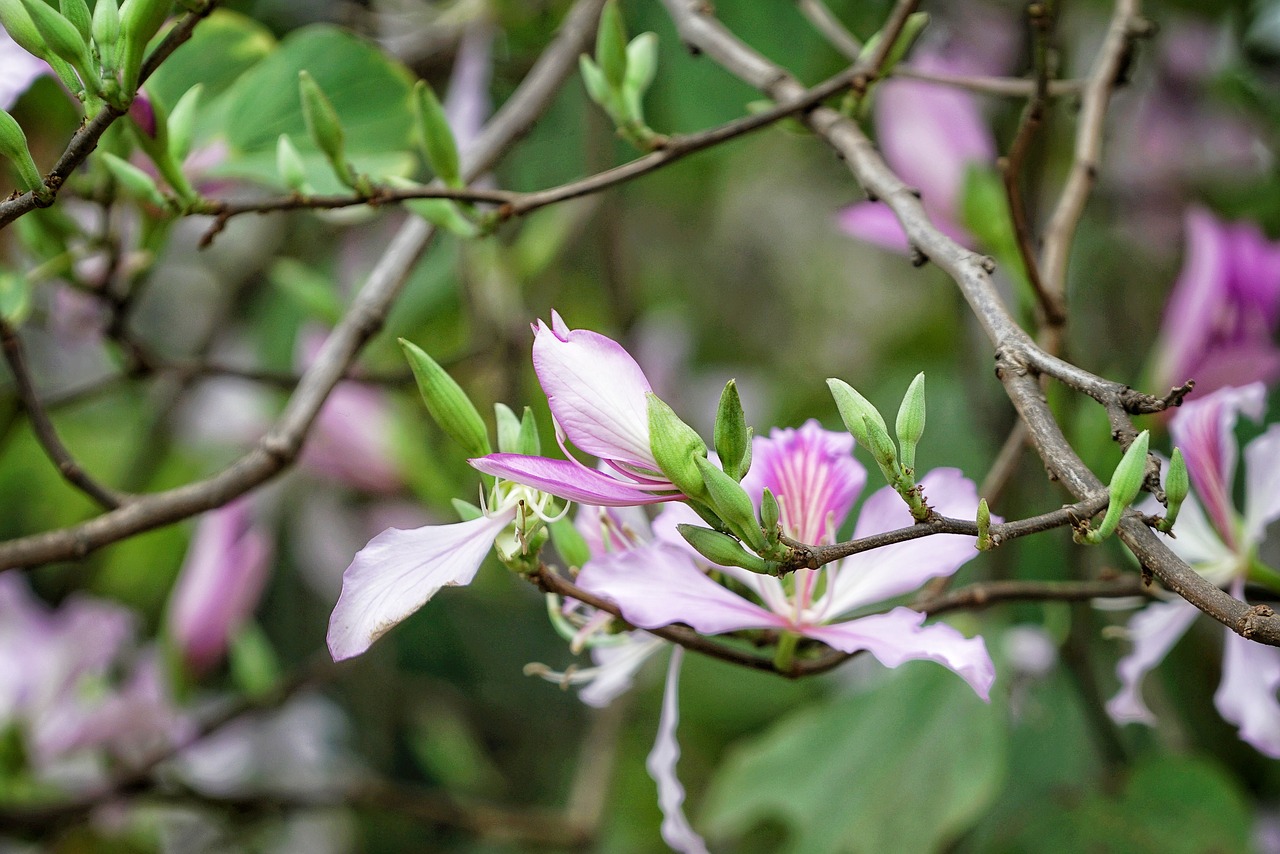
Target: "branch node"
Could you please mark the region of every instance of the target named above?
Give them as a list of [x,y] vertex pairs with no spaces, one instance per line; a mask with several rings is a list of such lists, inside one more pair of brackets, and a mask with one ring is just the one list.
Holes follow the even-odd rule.
[[1258,604],[1249,609],[1239,622],[1239,632],[1245,639],[1252,639],[1254,634],[1265,628],[1265,624],[1276,616],[1274,609],[1270,606],[1263,604]]

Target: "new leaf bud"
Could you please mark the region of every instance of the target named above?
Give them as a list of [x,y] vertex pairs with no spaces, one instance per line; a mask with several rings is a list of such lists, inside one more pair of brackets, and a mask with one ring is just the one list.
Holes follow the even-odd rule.
[[743,568],[756,573],[767,573],[770,565],[763,559],[744,550],[738,540],[720,532],[690,524],[679,524],[677,528],[682,537],[700,554],[714,564],[722,566],[733,566]]
[[588,55],[582,54],[579,58],[580,71],[583,78],[584,84],[590,98],[599,105],[605,107],[612,102],[611,92],[602,70]]
[[633,94],[638,98],[644,95],[656,75],[658,39],[656,33],[646,32],[635,37],[627,46],[627,59],[626,72],[623,86],[625,92]]
[[750,497],[737,481],[722,471],[705,458],[700,456],[694,458],[704,481],[710,503],[730,531],[758,552],[767,549],[767,543],[759,525]]
[[1190,490],[1189,474],[1181,449],[1175,447],[1173,451],[1165,481],[1165,488],[1167,507],[1164,521],[1159,528],[1167,533],[1173,526],[1179,513],[1180,509]]
[[285,185],[295,192],[305,196],[314,193],[314,188],[309,184],[304,164],[300,155],[296,148],[292,143],[287,134],[280,134],[277,143],[276,162],[278,174]]
[[46,60],[50,55],[49,49],[26,8],[23,0],[0,0],[0,24],[14,41],[30,54]]
[[842,419],[847,429],[864,448],[871,449],[870,441],[864,422],[864,417],[877,424],[887,438],[887,427],[883,418],[875,407],[847,383],[835,378],[829,378],[827,382]]
[[7,111],[0,109],[0,155],[11,162],[19,174],[20,179],[26,190],[35,190],[43,186],[43,178],[31,155],[25,135],[18,123]]
[[867,434],[868,448],[887,481],[896,487],[902,479],[902,475],[894,446],[885,429],[868,415],[863,415],[863,422],[864,430]]
[[520,425],[517,446],[517,453],[533,456],[541,455],[541,446],[539,430],[531,407],[525,406]]
[[505,403],[497,402],[494,404],[498,452],[503,453],[518,453],[517,448],[521,426],[520,421],[511,409]]
[[647,395],[647,411],[651,450],[654,458],[663,474],[684,494],[691,497],[701,497],[707,494],[698,460],[705,461],[707,450],[704,440],[690,427],[679,418],[670,407],[650,391]]
[[168,151],[174,162],[178,164],[183,163],[190,152],[193,139],[198,106],[203,90],[203,84],[197,84],[184,93],[170,112],[168,118],[168,130],[169,134]]
[[746,473],[746,469],[742,467],[742,463],[747,454],[751,442],[750,431],[745,421],[745,416],[736,387],[736,382],[732,379],[727,382],[720,399],[714,429],[714,445],[725,473],[739,481]]
[[446,434],[461,446],[470,458],[487,456],[491,450],[486,428],[476,408],[462,389],[445,370],[421,349],[405,339],[399,339],[428,411]]
[[925,390],[924,385],[925,379],[923,373],[919,373],[912,381],[901,403],[896,420],[896,430],[903,469],[914,472],[915,467],[915,456],[916,448],[924,432],[926,416]]
[[989,506],[985,498],[979,500],[976,516],[978,534],[975,548],[981,551],[987,551],[994,547],[990,534],[991,518]]
[[99,154],[105,167],[128,196],[147,203],[163,210],[169,208],[169,201],[160,191],[153,180],[147,173],[109,152],[100,152]]
[[1103,521],[1097,531],[1097,539],[1109,537],[1116,529],[1124,511],[1140,493],[1145,477],[1149,439],[1149,432],[1144,430],[1132,442],[1113,473],[1110,484],[1110,501]]
[[121,33],[121,24],[118,7],[116,0],[97,0],[94,7],[91,25],[91,35],[94,41],[98,46],[104,64],[111,65],[114,60],[113,53]]
[[59,5],[62,16],[72,24],[80,34],[83,40],[87,43],[91,36],[92,16],[85,0],[60,0]]
[[456,188],[462,186],[459,156],[455,138],[443,108],[434,91],[426,81],[420,79],[415,86],[413,104],[418,123],[420,138],[426,160],[437,177],[448,186]]
[[766,487],[763,490],[759,515],[760,525],[766,535],[766,539],[773,543],[779,534],[780,508],[776,498],[770,489]]
[[620,91],[627,73],[627,39],[624,22],[616,0],[608,0],[602,11],[599,23],[596,47],[596,59],[611,89],[615,91]]
[[71,65],[76,71],[86,89],[95,93],[100,90],[99,82],[91,64],[86,39],[70,21],[41,0],[24,0],[30,18],[49,51]]
[[338,116],[331,102],[310,74],[304,70],[299,72],[299,89],[305,124],[316,145],[326,156],[339,179],[349,186],[354,183],[355,177],[345,158],[344,132]]

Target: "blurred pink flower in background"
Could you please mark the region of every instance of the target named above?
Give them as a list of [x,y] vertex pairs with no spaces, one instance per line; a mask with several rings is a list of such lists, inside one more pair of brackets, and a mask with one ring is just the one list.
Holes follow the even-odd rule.
[[166,627],[188,666],[197,674],[206,672],[222,659],[235,632],[248,620],[258,603],[270,573],[273,549],[270,539],[257,525],[249,499],[241,499],[204,515],[200,520],[169,602]]
[[1270,241],[1255,223],[1225,223],[1203,208],[1192,208],[1185,215],[1186,248],[1182,269],[1170,293],[1154,355],[1153,386],[1166,389],[1194,378],[1198,393],[1258,381],[1269,383],[1280,377],[1280,350],[1275,339],[1280,323],[1280,242]]
[[28,53],[13,40],[4,29],[0,26],[0,109],[8,110],[38,77],[52,74],[52,69],[42,60]]

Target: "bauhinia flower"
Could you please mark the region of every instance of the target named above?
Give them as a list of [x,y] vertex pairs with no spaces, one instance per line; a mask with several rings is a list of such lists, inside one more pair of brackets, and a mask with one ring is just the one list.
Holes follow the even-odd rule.
[[581,451],[599,458],[609,472],[589,467],[566,453],[568,460],[504,453],[492,454],[469,461],[481,472],[524,484],[571,501],[600,506],[625,506],[660,502],[683,498],[678,489],[663,475],[651,449],[647,397],[652,388],[638,364],[617,342],[591,330],[570,330],[558,313],[553,312],[551,327],[541,321],[534,327],[533,364],[556,424],[557,437],[562,447],[566,438]]
[[[748,592],[744,596],[712,580],[702,559],[664,534],[677,522],[697,520],[687,507],[672,505],[655,520],[656,541],[648,546],[612,552],[591,561],[579,575],[578,585],[615,603],[628,623],[651,629],[682,622],[707,635],[750,629],[772,629],[786,636],[813,638],[845,652],[866,650],[890,668],[912,659],[934,660],[959,673],[982,698],[987,699],[996,673],[982,639],[968,639],[946,624],[922,625],[927,615],[901,606],[884,613],[843,620],[846,614],[909,592],[930,578],[951,574],[976,554],[973,538],[950,535],[929,537],[858,554],[816,570],[800,570],[784,580],[732,567],[713,567]],[[865,469],[852,457],[853,437],[825,430],[812,420],[799,429],[774,430],[769,438],[757,437],[753,443],[753,465],[743,484],[757,502],[767,487],[779,501],[784,534],[811,544],[831,543],[866,481]],[[683,815],[684,792],[674,772],[679,750],[674,738],[678,717],[676,698],[680,650],[672,659],[657,742],[647,765],[658,786],[664,838],[676,851],[705,852],[705,845]],[[943,514],[973,517],[977,507],[976,487],[955,469],[937,469],[920,479],[931,503]],[[912,524],[909,508],[889,486],[867,498],[853,533],[858,538]]]
[[[1183,405],[1169,423],[1174,444],[1182,450],[1194,490],[1183,503],[1169,547],[1206,578],[1242,599],[1246,580],[1253,576],[1273,583],[1280,576],[1259,562],[1257,552],[1269,523],[1280,517],[1280,425],[1274,425],[1244,448],[1246,470],[1244,512],[1237,512],[1232,500],[1238,446],[1233,432],[1240,412],[1258,421],[1265,410],[1265,387],[1259,382],[1240,388],[1229,387]],[[1250,641],[1226,629],[1222,681],[1214,699],[1221,716],[1238,727],[1241,738],[1269,757],[1280,758],[1280,705],[1275,694],[1280,687],[1280,649]],[[1106,706],[1117,721],[1153,724],[1155,719],[1141,697],[1141,679],[1161,661],[1200,612],[1179,597],[1145,607],[1132,618],[1127,629],[1134,648],[1117,666],[1122,689]]]
[[1269,241],[1258,227],[1251,223],[1224,223],[1202,208],[1191,208],[1185,217],[1186,251],[1183,266],[1167,304],[1154,360],[1154,383],[1159,387],[1175,386],[1193,378],[1202,393],[1226,386],[1244,386],[1255,381],[1270,383],[1280,377],[1280,350],[1274,339],[1280,327],[1280,242]]

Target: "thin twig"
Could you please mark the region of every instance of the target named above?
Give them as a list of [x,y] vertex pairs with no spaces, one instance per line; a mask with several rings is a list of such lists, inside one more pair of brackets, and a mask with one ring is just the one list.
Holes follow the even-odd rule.
[[[1036,80],[993,76],[947,74],[920,69],[906,63],[898,64],[890,73],[891,76],[917,80],[969,90],[975,93],[1009,97],[1028,98],[1035,96],[1038,84]],[[1048,83],[1046,95],[1052,98],[1077,95],[1083,88],[1083,80],[1053,80]]]
[[835,14],[820,0],[796,0],[799,11],[810,23],[834,48],[851,61],[857,61],[862,50],[862,43],[849,31]]

